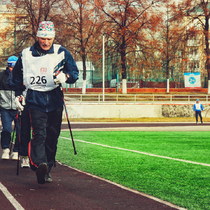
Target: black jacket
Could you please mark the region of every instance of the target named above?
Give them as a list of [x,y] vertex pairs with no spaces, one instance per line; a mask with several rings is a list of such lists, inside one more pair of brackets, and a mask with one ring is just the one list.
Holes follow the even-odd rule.
[[11,77],[11,73],[10,75],[8,68],[0,73],[0,107],[5,109],[9,110],[11,109],[16,110],[15,99],[15,93],[16,92],[12,91]]
[[[63,106],[63,95],[60,87],[56,87],[56,88],[50,91],[44,91],[46,92],[28,89],[27,92],[26,99],[26,103],[28,103],[29,109],[34,108],[38,109],[45,112],[49,112],[61,106]],[[56,67],[59,69],[63,68],[63,72],[69,75],[69,79],[65,82],[72,84],[75,83],[78,78],[78,76],[79,72],[75,62],[72,56],[68,50],[61,46],[60,47],[57,53],[63,53],[64,51],[65,56],[63,61]],[[15,91],[15,95],[17,96],[21,95],[23,90],[24,90],[23,81],[23,70],[22,57],[22,53],[21,53],[15,66],[13,69],[13,87]],[[42,56],[48,54],[53,54],[54,53],[54,49],[53,44],[49,51],[43,51],[40,47],[37,41],[30,49],[31,52],[32,50],[32,56],[36,56],[37,57]]]

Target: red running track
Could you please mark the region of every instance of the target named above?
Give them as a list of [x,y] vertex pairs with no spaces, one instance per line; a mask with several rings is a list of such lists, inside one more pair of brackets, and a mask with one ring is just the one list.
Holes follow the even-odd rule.
[[[63,209],[80,210],[134,210],[164,210],[183,209],[177,207],[172,204],[165,203],[161,201],[157,201],[152,198],[131,191],[115,185],[104,180],[87,174],[57,163],[57,167],[53,168],[51,174],[53,179],[53,183],[46,183],[42,185],[37,184],[35,172],[27,168],[19,168],[19,175],[17,175],[17,161],[7,160],[0,160],[0,209],[5,210],[12,210],[16,209],[21,210],[23,209],[28,210],[59,210]],[[2,152],[0,149],[0,155]]]

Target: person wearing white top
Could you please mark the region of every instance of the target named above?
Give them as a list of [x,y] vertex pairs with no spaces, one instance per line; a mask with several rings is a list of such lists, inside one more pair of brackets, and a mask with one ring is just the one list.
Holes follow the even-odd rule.
[[[66,83],[73,84],[77,81],[79,72],[74,59],[70,52],[65,48],[58,44],[54,44],[55,34],[54,24],[50,21],[42,21],[39,25],[37,33],[37,41],[30,47],[24,49],[18,59],[13,71],[13,87],[15,91],[16,101],[16,106],[20,111],[24,111],[23,100],[21,105],[19,98],[24,99],[28,107],[32,131],[32,138],[28,144],[28,154],[30,162],[30,168],[36,172],[37,180],[38,184],[43,184],[46,182],[51,182],[52,178],[50,174],[52,167],[55,166],[55,159],[57,148],[58,139],[60,134],[64,101],[62,83]],[[27,91],[26,98],[22,96],[25,87]]]
[[193,107],[193,110],[195,114],[196,120],[197,125],[198,123],[198,115],[200,117],[201,123],[203,123],[202,118],[201,112],[203,111],[203,106],[200,102],[198,98],[196,101],[196,102]]

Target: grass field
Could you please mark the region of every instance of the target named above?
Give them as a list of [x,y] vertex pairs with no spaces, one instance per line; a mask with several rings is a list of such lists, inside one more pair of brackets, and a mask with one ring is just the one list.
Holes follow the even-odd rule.
[[127,131],[113,131],[109,132],[99,131],[77,131],[73,132],[77,151],[77,155],[74,155],[72,144],[68,131],[62,131],[59,140],[56,159],[63,163],[67,164],[73,167],[118,183],[133,189],[146,193],[190,210],[199,210],[210,209],[210,157],[209,153],[210,149],[210,132],[151,132],[137,131],[133,132]]

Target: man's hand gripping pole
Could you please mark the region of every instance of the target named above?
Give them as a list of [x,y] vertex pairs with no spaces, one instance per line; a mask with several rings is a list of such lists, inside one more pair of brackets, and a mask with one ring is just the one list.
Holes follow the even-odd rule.
[[66,81],[69,77],[68,75],[62,72],[62,70],[57,70],[54,74],[54,80],[55,84],[59,84],[62,92],[64,107],[65,111],[68,124],[68,125],[70,132],[71,137],[74,150],[74,154],[76,155],[77,154],[75,146],[72,132],[70,122],[68,116],[67,108],[65,102],[64,94],[63,92],[62,83],[66,82]]

